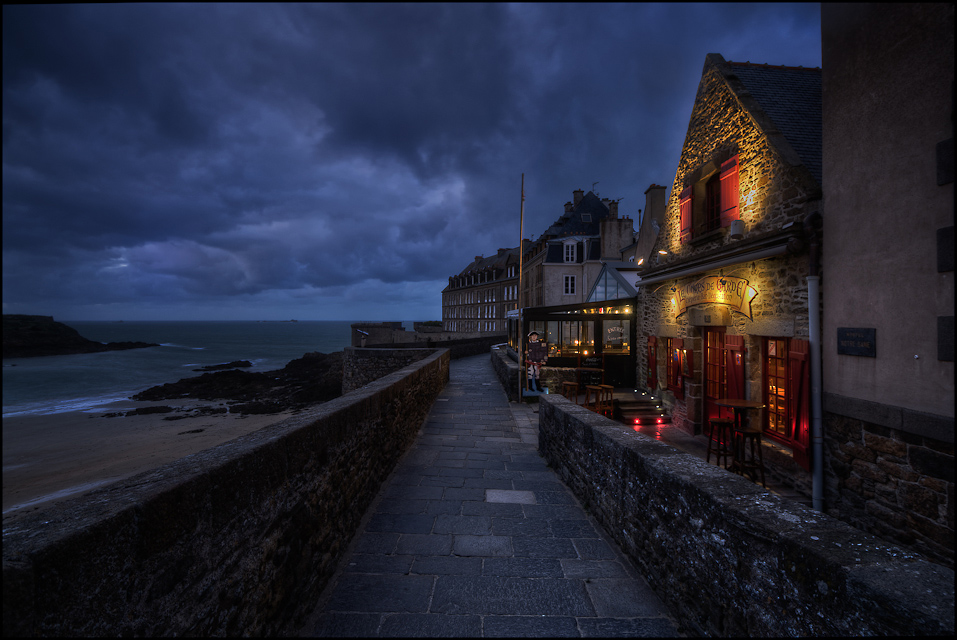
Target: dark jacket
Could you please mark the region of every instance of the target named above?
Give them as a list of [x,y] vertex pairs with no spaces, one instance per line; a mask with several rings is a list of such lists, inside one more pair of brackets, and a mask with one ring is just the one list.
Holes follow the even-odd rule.
[[546,343],[542,342],[530,342],[528,345],[528,360],[532,362],[543,362],[546,360],[548,351]]

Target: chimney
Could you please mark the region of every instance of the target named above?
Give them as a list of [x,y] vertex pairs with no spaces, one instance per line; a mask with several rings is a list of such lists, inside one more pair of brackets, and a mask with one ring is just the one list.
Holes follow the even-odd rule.
[[609,201],[608,205],[609,211],[609,217],[614,218],[618,218],[618,201]]
[[582,199],[584,194],[584,191],[580,189],[573,191],[573,201],[574,205],[578,205]]
[[564,208],[565,206],[565,213],[571,213],[574,205],[570,201],[565,203]]
[[478,262],[482,260],[483,258],[484,257],[480,255],[475,257],[475,262]]

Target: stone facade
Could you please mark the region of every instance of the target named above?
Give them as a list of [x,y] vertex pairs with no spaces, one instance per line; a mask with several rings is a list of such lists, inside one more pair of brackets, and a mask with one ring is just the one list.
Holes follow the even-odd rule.
[[727,637],[901,635],[952,635],[954,628],[954,572],[819,512],[763,491],[759,486],[576,405],[558,395],[542,395],[539,401],[539,452],[638,567],[654,591],[694,635]]
[[297,634],[335,570],[367,509],[401,455],[414,440],[432,404],[449,379],[449,352],[442,350],[351,393],[253,433],[54,506],[3,529],[3,636],[272,636]]

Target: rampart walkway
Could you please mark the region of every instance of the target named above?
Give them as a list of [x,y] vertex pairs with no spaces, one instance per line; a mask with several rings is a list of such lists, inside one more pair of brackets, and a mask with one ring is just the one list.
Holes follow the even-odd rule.
[[629,636],[673,636],[679,633],[661,603],[623,555],[537,453],[537,415],[529,405],[510,404],[493,372],[488,354],[451,361],[450,382],[435,403],[418,438],[376,498],[341,567],[302,634],[325,636]]

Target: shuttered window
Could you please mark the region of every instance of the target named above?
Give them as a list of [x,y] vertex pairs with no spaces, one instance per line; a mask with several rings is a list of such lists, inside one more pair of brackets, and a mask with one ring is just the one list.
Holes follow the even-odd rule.
[[692,187],[688,186],[679,196],[680,222],[680,242],[684,243],[691,239],[692,235]]
[[728,226],[732,221],[739,219],[739,191],[738,168],[738,156],[736,155],[721,165],[720,176],[720,227]]

